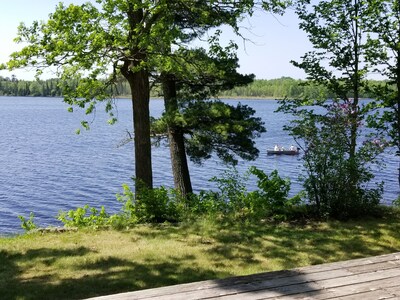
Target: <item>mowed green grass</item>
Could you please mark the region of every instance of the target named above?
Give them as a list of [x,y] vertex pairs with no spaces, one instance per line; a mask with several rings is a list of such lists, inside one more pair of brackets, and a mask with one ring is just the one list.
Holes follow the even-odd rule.
[[253,225],[239,224],[235,225],[229,224],[223,225],[205,221],[178,225],[140,226],[128,231],[82,231],[58,233],[38,233],[0,239],[0,299],[79,299],[96,296],[203,280],[292,268],[303,266],[384,254],[400,251],[400,215],[392,212],[383,218],[358,220],[345,222],[310,222],[306,224],[274,224],[268,223]]

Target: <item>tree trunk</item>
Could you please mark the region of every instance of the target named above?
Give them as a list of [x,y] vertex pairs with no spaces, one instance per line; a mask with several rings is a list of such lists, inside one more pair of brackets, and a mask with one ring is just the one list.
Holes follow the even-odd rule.
[[133,114],[134,140],[135,163],[136,193],[139,193],[141,187],[152,188],[153,184],[151,154],[150,123],[150,115],[149,108],[150,94],[149,71],[141,65],[147,61],[147,49],[140,47],[136,37],[138,29],[145,30],[144,13],[143,9],[140,5],[136,6],[131,2],[128,1],[128,8],[127,15],[130,28],[128,40],[131,42],[133,48],[129,49],[130,53],[129,58],[124,60],[124,64],[120,69],[122,74],[127,80],[130,86],[132,98]]
[[152,171],[151,150],[150,127],[150,120],[149,103],[150,99],[149,84],[149,76],[147,70],[142,70],[131,74],[129,82],[131,88],[133,112],[134,138],[135,162],[135,176],[137,181],[136,186],[136,191],[138,191],[138,184],[144,184],[145,187],[152,188],[153,184]]
[[142,185],[151,189],[153,185],[152,171],[151,150],[150,127],[150,119],[149,104],[150,98],[149,79],[149,75],[146,70],[142,70],[135,72],[130,72],[130,64],[126,63],[126,65],[120,70],[129,83],[131,91],[131,97],[133,112],[134,145],[135,161],[135,173],[136,185],[135,189],[137,193]]
[[[393,104],[394,108],[395,116],[395,127],[397,130],[394,137],[394,141],[397,146],[397,154],[400,158],[400,47],[398,46],[396,50],[396,60],[395,77],[397,90],[396,99]],[[400,1],[398,0],[394,2],[393,7],[395,11],[396,19],[398,21],[400,21]],[[400,42],[400,28],[398,28],[397,33],[397,42]],[[398,182],[400,187],[400,163],[399,161],[398,178]]]
[[[134,72],[131,69],[131,62],[126,61],[124,67],[121,68],[121,72],[129,83],[132,97],[131,98],[133,110],[134,147],[135,157],[135,165],[136,193],[139,190],[141,185],[151,189],[153,185],[152,171],[151,152],[150,125],[150,114],[149,110],[150,92],[149,76],[148,71],[144,69]],[[135,68],[133,63],[133,68]]]
[[358,183],[358,174],[356,158],[356,153],[358,129],[358,116],[359,94],[360,84],[359,65],[360,51],[359,47],[361,36],[360,38],[359,21],[359,0],[354,0],[354,7],[355,11],[354,13],[355,17],[353,22],[354,54],[354,60],[353,67],[354,71],[353,78],[353,92],[354,96],[353,101],[351,104],[350,121],[350,149],[349,153],[350,167],[350,186],[352,190],[355,190]]
[[176,86],[174,76],[170,74],[162,74],[162,83],[164,98],[165,110],[169,121],[168,128],[168,134],[170,149],[171,162],[175,188],[181,195],[185,197],[193,192],[190,177],[184,141],[184,135],[182,127],[175,123],[173,119],[174,114],[178,111],[178,105],[176,97]]
[[[397,56],[396,75],[396,79],[397,93],[395,109],[397,130],[395,138],[395,142],[397,146],[397,153],[399,157],[400,155],[400,48],[397,52]],[[399,168],[398,181],[400,187],[400,162],[399,164]],[[398,35],[398,40],[400,40],[400,30],[399,28]]]

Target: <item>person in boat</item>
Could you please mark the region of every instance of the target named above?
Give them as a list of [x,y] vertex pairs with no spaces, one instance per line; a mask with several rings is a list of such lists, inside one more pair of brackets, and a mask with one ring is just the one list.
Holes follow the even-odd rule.
[[293,145],[291,145],[290,148],[291,151],[297,151],[297,148]]
[[274,151],[279,151],[280,150],[278,145],[276,144],[274,147]]

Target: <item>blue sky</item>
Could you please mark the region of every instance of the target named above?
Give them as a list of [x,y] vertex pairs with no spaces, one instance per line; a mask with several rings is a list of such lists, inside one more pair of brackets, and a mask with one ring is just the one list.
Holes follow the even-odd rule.
[[[282,17],[259,11],[251,18],[247,18],[242,24],[242,32],[245,37],[251,41],[244,42],[231,34],[228,30],[224,31],[224,37],[226,40],[233,39],[238,42],[240,48],[238,52],[241,73],[254,73],[257,79],[269,79],[278,78],[284,76],[289,76],[297,79],[305,77],[304,72],[295,67],[290,64],[290,60],[299,60],[300,56],[311,48],[305,33],[298,29],[297,18],[291,10]],[[46,20],[49,14],[53,12],[59,0],[41,0],[37,1],[27,0],[9,0],[1,2],[0,19],[0,34],[1,38],[0,57],[0,62],[7,62],[9,55],[14,51],[21,47],[13,42],[16,35],[18,25],[22,22],[26,24],[30,24],[35,20]],[[0,76],[6,77],[14,74],[20,79],[33,79],[33,74],[24,70],[17,70],[10,73],[6,71],[0,71]],[[81,0],[63,0],[64,4],[73,3],[79,4],[87,1]]]

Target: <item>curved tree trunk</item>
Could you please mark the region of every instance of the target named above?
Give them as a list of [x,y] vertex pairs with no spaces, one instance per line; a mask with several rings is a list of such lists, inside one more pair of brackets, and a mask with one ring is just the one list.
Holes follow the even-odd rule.
[[[174,184],[175,188],[181,195],[185,197],[193,192],[190,177],[184,141],[184,135],[182,127],[176,124],[172,121],[168,126],[168,136],[170,148],[171,162],[174,180]],[[176,97],[176,86],[174,76],[170,74],[162,74],[162,83],[164,98],[165,109],[168,117],[173,116],[178,110],[178,105]]]

